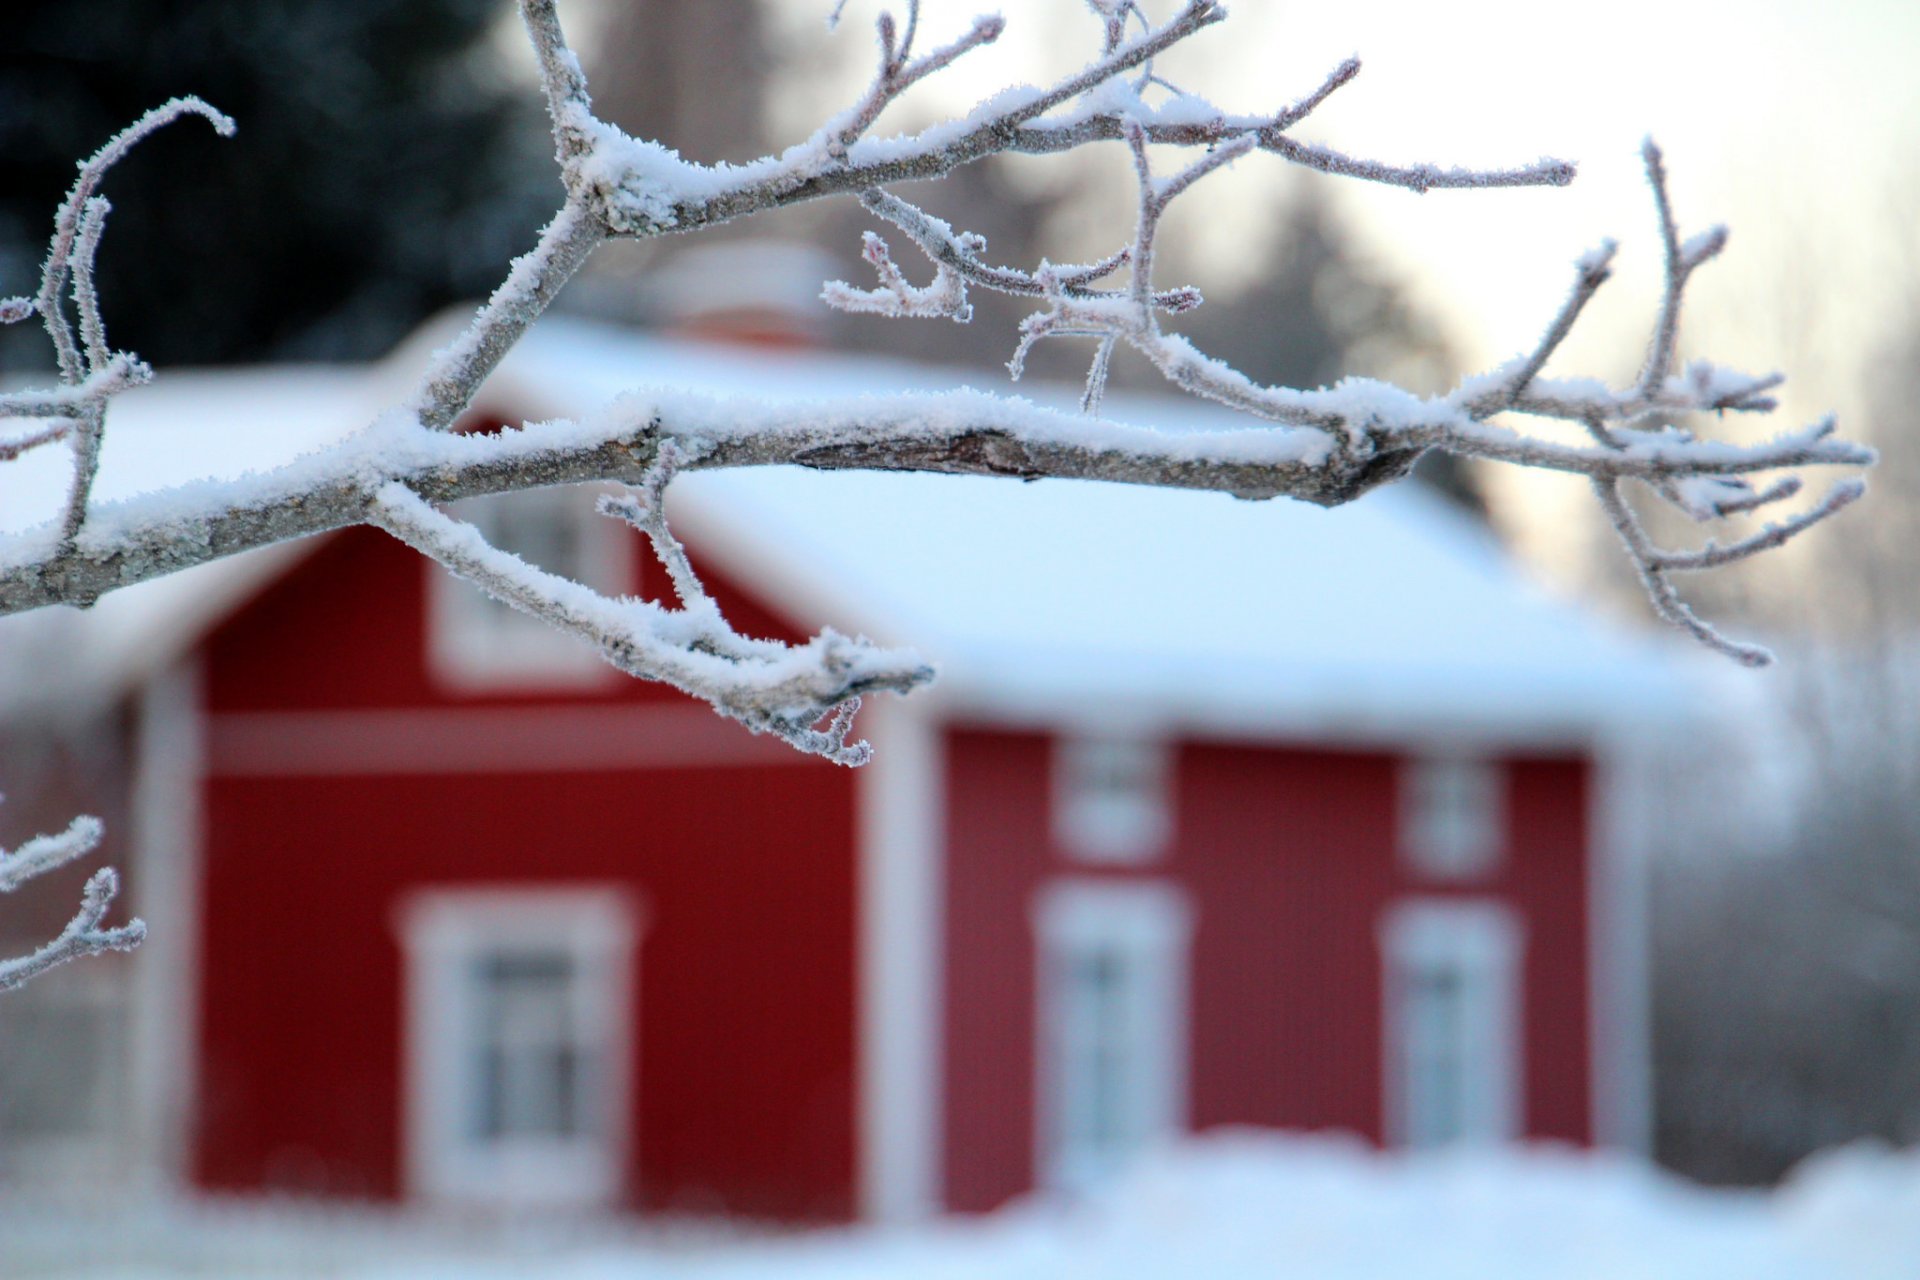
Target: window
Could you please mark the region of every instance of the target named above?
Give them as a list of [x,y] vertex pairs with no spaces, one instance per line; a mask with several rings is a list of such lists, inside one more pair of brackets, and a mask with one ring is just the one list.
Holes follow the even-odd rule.
[[[457,686],[475,688],[535,684],[577,686],[615,678],[591,645],[569,636],[498,600],[428,561],[432,658],[437,675]],[[491,544],[538,567],[585,584],[608,596],[633,592],[633,537],[619,522],[597,514],[591,489],[569,486],[474,498],[452,505],[451,513],[478,528]]]
[[1498,866],[1504,842],[1502,815],[1504,800],[1503,773],[1497,764],[1477,759],[1440,757],[1406,763],[1401,771],[1401,853],[1409,866],[1424,876],[1440,881],[1473,879],[1490,874]]
[[1387,1127],[1390,1139],[1417,1148],[1489,1144],[1510,1140],[1518,1134],[1521,1102],[1519,991],[1520,929],[1508,908],[1485,902],[1417,902],[1394,908],[1381,930],[1385,964]]
[[451,890],[424,893],[411,902],[402,923],[408,964],[409,1178],[413,1192],[434,1200],[507,1206],[588,1207],[607,1204],[621,1192],[627,1126],[632,954],[637,932],[633,911],[617,892],[589,890]]
[[1169,753],[1161,743],[1117,738],[1083,738],[1058,740],[1054,754],[1054,823],[1056,838],[1064,849],[1082,861],[1097,863],[1142,863],[1162,853],[1171,833]]
[[1047,1185],[1075,1190],[1091,1185],[1135,1154],[1180,1132],[1185,1127],[1186,993],[1190,911],[1183,897],[1165,885],[1074,883],[1047,889],[1037,904],[1039,1000],[1038,1055],[1038,1166]]

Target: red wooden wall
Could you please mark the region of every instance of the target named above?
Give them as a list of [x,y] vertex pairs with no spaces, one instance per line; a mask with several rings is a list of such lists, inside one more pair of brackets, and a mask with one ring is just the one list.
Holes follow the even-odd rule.
[[1526,927],[1523,1022],[1527,1136],[1591,1141],[1587,874],[1588,767],[1573,758],[1508,761],[1508,853],[1499,874],[1461,889],[1416,882],[1396,863],[1396,760],[1385,754],[1224,744],[1184,744],[1176,755],[1173,845],[1164,859],[1141,869],[1105,869],[1072,862],[1052,844],[1049,819],[1050,745],[1043,735],[966,729],[948,737],[943,1079],[946,1199],[955,1210],[986,1211],[1034,1184],[1035,939],[1029,906],[1039,889],[1056,876],[1150,878],[1182,885],[1192,900],[1190,1113],[1196,1128],[1236,1124],[1351,1131],[1378,1140],[1382,1131],[1382,965],[1377,924],[1400,895],[1450,893],[1503,899],[1518,911]]
[[[773,762],[640,770],[306,777],[211,775],[206,782],[197,1180],[212,1190],[286,1189],[391,1198],[402,1190],[402,969],[395,906],[415,886],[521,882],[621,884],[646,906],[647,925],[638,949],[631,1195],[638,1206],[793,1218],[848,1217],[854,1208],[855,936],[854,792],[851,773],[783,750]],[[217,630],[204,646],[205,704],[215,718],[226,712],[684,701],[669,690],[627,679],[577,694],[449,695],[427,670],[425,562],[382,534],[358,529],[336,536]],[[730,620],[759,635],[791,633],[708,571],[707,580]]]

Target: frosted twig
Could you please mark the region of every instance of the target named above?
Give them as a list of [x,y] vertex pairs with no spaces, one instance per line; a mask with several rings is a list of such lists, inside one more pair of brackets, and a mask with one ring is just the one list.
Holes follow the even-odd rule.
[[887,243],[874,232],[863,233],[863,256],[874,268],[880,284],[876,290],[861,290],[843,281],[828,281],[820,295],[830,305],[842,311],[890,316],[949,317],[960,323],[970,322],[972,310],[966,296],[966,282],[956,270],[937,261],[934,280],[925,288],[911,285],[891,258]]
[[1134,0],[1085,0],[1089,8],[1101,20],[1103,28],[1102,54],[1110,54],[1124,40],[1127,21],[1130,16],[1146,21]]
[[[56,212],[54,226],[37,296],[26,306],[26,299],[7,299],[0,319],[11,322],[37,312],[55,349],[60,378],[70,392],[70,402],[58,411],[72,423],[62,435],[72,443],[74,462],[62,527],[62,549],[70,551],[87,512],[108,398],[129,384],[124,380],[141,365],[133,357],[118,358],[107,349],[92,268],[109,206],[96,192],[108,171],[138,142],[172,121],[194,114],[206,118],[223,137],[233,135],[233,121],[196,97],[181,97],[153,109],[111,139],[80,166],[79,176]],[[63,299],[70,279],[80,327],[78,336],[64,311]],[[0,416],[16,416],[7,402],[34,403],[30,396],[0,398]],[[43,432],[35,444],[49,439]]]
[[434,430],[450,430],[481,384],[609,234],[601,217],[592,211],[584,200],[570,199],[542,231],[536,248],[514,260],[505,278],[461,335],[448,347],[434,356],[411,405],[421,422]]
[[1337,90],[1353,80],[1361,70],[1361,61],[1356,57],[1349,57],[1335,67],[1319,87],[1276,115],[1266,127],[1270,132],[1282,132],[1305,119]]
[[1527,391],[1548,360],[1570,334],[1585,306],[1611,276],[1611,264],[1619,245],[1609,238],[1598,248],[1578,259],[1575,282],[1567,298],[1533,351],[1513,368],[1504,385],[1492,394],[1489,406],[1503,401],[1508,404]]
[[[1719,228],[1683,243],[1675,225],[1659,153],[1650,142],[1644,150],[1666,250],[1665,288],[1647,364],[1633,388],[1617,393],[1597,383],[1542,383],[1539,375],[1610,274],[1617,246],[1611,239],[1579,260],[1573,288],[1531,352],[1493,373],[1470,380],[1441,401],[1454,416],[1411,404],[1394,389],[1349,379],[1345,398],[1260,387],[1158,327],[1151,279],[1158,226],[1168,206],[1202,178],[1254,150],[1260,136],[1253,130],[1228,138],[1166,180],[1155,178],[1148,154],[1151,133],[1132,117],[1120,122],[1135,172],[1138,195],[1134,241],[1122,254],[1132,273],[1125,295],[1067,287],[1045,264],[1030,276],[1049,304],[1022,323],[1009,371],[1018,379],[1032,345],[1044,337],[1090,336],[1099,340],[1081,401],[1089,413],[1101,402],[1114,344],[1123,341],[1149,358],[1169,380],[1184,389],[1270,421],[1322,430],[1339,443],[1326,464],[1344,470],[1361,486],[1402,474],[1424,448],[1591,475],[1660,615],[1746,663],[1759,661],[1760,651],[1728,641],[1685,607],[1664,575],[1670,571],[1718,566],[1778,546],[1846,507],[1865,490],[1857,484],[1838,484],[1822,504],[1729,545],[1711,542],[1700,552],[1664,552],[1650,545],[1618,483],[1633,470],[1662,498],[1697,519],[1716,519],[1778,501],[1798,491],[1797,479],[1757,490],[1738,476],[1775,452],[1763,446],[1695,449],[1692,434],[1676,429],[1647,433],[1636,425],[1651,415],[1715,411],[1768,412],[1777,405],[1766,393],[1781,383],[1780,374],[1748,375],[1699,361],[1670,377],[1682,294],[1693,270],[1722,251],[1727,235]],[[862,197],[868,208],[905,229],[942,271],[1002,287],[1023,275],[1001,267],[990,276],[975,261],[969,239],[897,198],[877,192]],[[1577,423],[1595,442],[1587,449],[1482,425],[1504,411]],[[1307,112],[1358,70],[1345,64],[1290,114]],[[1668,465],[1676,445],[1690,455],[1719,452],[1723,462]],[[1867,466],[1872,452],[1852,446],[1831,459]],[[1832,435],[1830,422],[1795,437],[1810,443]],[[1383,409],[1402,417],[1396,428],[1383,420]]]
[[556,156],[572,191],[572,164],[591,149],[593,117],[586,79],[577,57],[567,43],[558,19],[555,0],[519,0],[522,20],[534,52],[555,142]]
[[66,439],[73,426],[71,419],[61,419],[49,426],[0,443],[0,462],[11,461],[34,448]]
[[110,867],[95,872],[84,885],[80,908],[53,940],[24,957],[0,960],[0,992],[14,989],[62,963],[110,950],[130,951],[146,939],[146,925],[136,917],[124,925],[104,929],[99,926],[119,889],[118,874]]
[[1769,524],[1759,532],[1724,546],[1711,540],[1697,552],[1675,552],[1649,548],[1648,565],[1658,571],[1695,571],[1721,567],[1785,544],[1788,540],[1861,498],[1865,493],[1865,484],[1856,478],[1834,484],[1819,504],[1803,513],[1776,524]]
[[11,893],[30,880],[67,864],[92,852],[103,837],[104,829],[99,819],[85,815],[74,818],[64,831],[51,835],[36,836],[10,852],[0,850],[0,893]]
[[1595,479],[1594,491],[1635,567],[1657,616],[1690,634],[1706,646],[1748,667],[1768,666],[1773,660],[1772,652],[1762,646],[1732,640],[1697,615],[1681,598],[1657,562],[1657,553],[1644,532],[1638,517],[1620,491],[1620,481]]
[[87,200],[83,209],[72,261],[72,292],[78,314],[86,367],[90,373],[105,367],[112,356],[107,346],[93,269],[110,204],[104,197],[95,196]]
[[[0,959],[0,992],[13,989],[61,963],[105,950],[129,950],[145,937],[145,924],[136,918],[125,925],[102,930],[99,926],[118,889],[118,876],[111,868],[95,871],[84,888],[80,908],[56,938],[24,957]],[[96,817],[80,816],[59,834],[37,836],[10,852],[0,850],[0,894],[12,893],[28,882],[64,866],[94,851],[103,836],[103,826]]]
[[1116,340],[1113,335],[1105,335],[1100,338],[1087,375],[1081,399],[1081,412],[1091,415],[1098,412],[1103,398]]
[[693,568],[684,547],[667,525],[664,502],[665,489],[679,468],[683,453],[678,445],[668,442],[662,444],[638,491],[631,491],[618,497],[607,495],[598,498],[598,508],[602,514],[621,519],[646,535],[668,573],[670,580],[684,608],[708,602],[709,597]]
[[[860,194],[863,207],[899,227],[937,268],[959,276],[962,286],[973,285],[1015,296],[1044,297],[1051,287],[1071,297],[1118,297],[1121,291],[1094,289],[1091,284],[1129,264],[1131,249],[1123,248],[1099,262],[1074,266],[1048,264],[1050,284],[1043,281],[1039,273],[985,264],[978,256],[986,250],[984,237],[956,231],[951,225],[891,193],[876,189]],[[1200,305],[1198,290],[1180,288],[1156,292],[1155,304],[1169,313],[1179,313]],[[826,300],[840,307],[837,293]]]
[[21,417],[29,418],[72,417],[91,404],[102,402],[121,392],[146,383],[152,379],[152,369],[135,356],[122,352],[113,354],[104,365],[73,384],[0,395],[0,418]]
[[235,131],[234,121],[199,98],[190,96],[175,98],[151,110],[117,134],[81,165],[78,177],[56,214],[54,231],[35,306],[54,345],[63,381],[78,382],[85,372],[81,351],[60,304],[80,230],[83,212],[109,170],[145,137],[174,121],[190,115],[202,116],[222,137],[231,137]]
[[1719,253],[1727,241],[1725,228],[1714,228],[1702,237],[1685,245],[1680,242],[1669,194],[1662,152],[1649,137],[1643,144],[1642,154],[1648,180],[1654,195],[1662,239],[1665,277],[1662,300],[1637,388],[1642,398],[1650,397],[1671,368],[1677,339],[1680,308],[1685,286],[1694,268]]
[[703,701],[756,732],[773,734],[799,749],[847,765],[863,764],[871,753],[866,743],[845,740],[851,717],[835,714],[858,695],[878,691],[904,693],[932,679],[932,670],[912,652],[885,649],[826,630],[801,647],[741,636],[726,623],[709,597],[697,587],[682,591],[684,608],[674,611],[641,599],[609,599],[576,582],[546,572],[488,544],[477,530],[436,510],[403,484],[391,483],[379,489],[368,519],[415,549],[500,600],[595,646],[610,664],[629,674],[665,683]]
[[968,31],[954,41],[915,61],[910,55],[919,20],[919,0],[907,0],[908,19],[904,34],[896,37],[896,23],[891,11],[882,10],[875,22],[881,63],[865,95],[837,124],[828,126],[827,152],[836,159],[844,159],[847,148],[868,131],[885,109],[911,86],[952,64],[966,53],[997,40],[1004,30],[1004,20],[997,15],[977,17]]
[[534,49],[568,200],[542,230],[535,248],[514,260],[506,275],[460,336],[432,359],[410,404],[415,414],[429,429],[449,431],[488,375],[611,232],[605,208],[607,193],[590,182],[584,167],[606,127],[592,115],[586,79],[575,54],[566,43],[553,0],[519,0],[523,22]]

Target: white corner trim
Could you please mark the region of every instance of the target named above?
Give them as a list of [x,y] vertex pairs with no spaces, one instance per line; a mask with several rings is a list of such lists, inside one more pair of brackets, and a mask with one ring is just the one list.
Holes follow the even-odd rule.
[[1589,982],[1593,1134],[1595,1143],[1647,1156],[1653,1149],[1650,890],[1647,861],[1651,782],[1647,752],[1623,738],[1602,741],[1592,757],[1587,879],[1589,927]]
[[859,848],[858,948],[858,1051],[859,1201],[863,1218],[885,1224],[925,1220],[943,1210],[944,1093],[942,1084],[944,891],[944,750],[941,724],[913,701],[877,700],[867,729],[876,749],[873,761],[857,775]]
[[140,1178],[153,1193],[176,1195],[189,1188],[199,1081],[198,1040],[200,993],[199,929],[204,891],[202,800],[204,745],[201,680],[197,659],[189,658],[149,679],[138,701],[131,803],[132,883],[127,907],[148,923],[148,937],[135,954],[130,1106]]
[[1463,1082],[1462,1108],[1473,1113],[1464,1123],[1470,1140],[1509,1141],[1524,1133],[1524,927],[1512,906],[1491,899],[1415,898],[1395,902],[1381,918],[1383,1053],[1383,1129],[1389,1144],[1404,1145],[1412,1138],[1408,1101],[1412,1084],[1406,1074],[1409,1052],[1402,985],[1409,970],[1426,966],[1456,965],[1479,976],[1480,1004],[1465,1015],[1473,1022],[1467,1039],[1485,1056]]
[[[625,1189],[633,1122],[633,957],[646,923],[643,911],[617,887],[555,887],[514,885],[417,890],[397,905],[395,922],[403,950],[404,1172],[408,1194],[430,1203],[494,1207],[594,1208],[612,1205]],[[523,1138],[513,1149],[477,1150],[461,1137],[477,1088],[463,1054],[474,1011],[465,978],[474,957],[499,947],[564,949],[578,965],[580,1018],[600,1031],[601,1070],[594,1131],[567,1139],[545,1139],[531,1148]]]

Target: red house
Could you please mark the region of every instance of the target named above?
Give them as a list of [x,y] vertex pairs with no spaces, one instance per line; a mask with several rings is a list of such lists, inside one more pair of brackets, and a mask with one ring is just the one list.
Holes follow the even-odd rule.
[[[459,1206],[550,1205],[837,1219],[988,1209],[1035,1187],[1075,1188],[1171,1133],[1228,1124],[1345,1130],[1410,1146],[1530,1138],[1634,1144],[1644,1119],[1634,888],[1609,767],[1662,688],[1646,656],[1520,581],[1486,534],[1409,484],[1339,510],[1088,484],[766,471],[684,476],[672,490],[673,518],[727,614],[744,631],[799,638],[823,624],[921,648],[944,672],[933,691],[863,712],[876,763],[853,772],[800,756],[662,688],[629,680],[368,529],[258,554],[112,595],[92,612],[9,621],[0,662],[56,634],[74,680],[103,697],[137,697],[132,814],[118,852],[155,939],[132,963],[129,1131],[157,1171],[211,1192],[292,1191]],[[273,462],[353,430],[405,385],[376,372],[179,374],[124,402],[107,436],[102,495]],[[482,409],[497,423],[588,411],[624,388],[654,383],[795,397],[929,383],[929,370],[799,353],[724,351],[556,319],[525,341],[490,383]],[[473,502],[468,513],[506,547],[610,590],[661,596],[665,577],[634,535],[572,491]],[[1113,415],[1176,429],[1214,419],[1191,401],[1111,402]],[[35,477],[6,477],[16,523]]]

